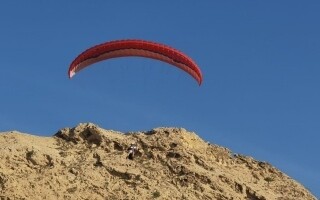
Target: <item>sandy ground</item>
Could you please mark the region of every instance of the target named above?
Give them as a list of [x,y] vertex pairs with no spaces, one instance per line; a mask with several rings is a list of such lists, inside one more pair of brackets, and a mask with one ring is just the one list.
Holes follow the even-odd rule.
[[[15,131],[2,133],[0,135],[0,199],[95,199],[212,199],[225,200],[229,199],[272,200],[316,200],[314,196],[300,184],[268,163],[255,160],[251,157],[236,154],[232,153],[229,149],[205,142],[194,133],[189,132],[182,128],[159,128],[146,132],[126,133],[126,134],[110,130],[105,130],[93,124],[85,123],[73,128],[64,128],[52,137],[40,137]],[[132,142],[137,144],[139,150],[136,154],[134,160],[127,159],[127,149]]]

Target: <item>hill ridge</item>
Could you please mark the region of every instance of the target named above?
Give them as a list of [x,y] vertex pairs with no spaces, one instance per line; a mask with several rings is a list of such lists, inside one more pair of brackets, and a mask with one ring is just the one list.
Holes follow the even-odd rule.
[[[206,142],[195,133],[182,128],[161,127],[148,131],[123,133],[111,130],[106,130],[92,123],[82,123],[72,128],[63,128],[51,137],[41,137],[13,131],[0,134],[0,199],[155,199],[216,199],[220,200],[235,199],[265,200],[273,199],[282,200],[291,199],[312,200],[316,199],[306,188],[267,162],[258,161],[251,157],[233,153],[227,148]],[[133,161],[127,158],[127,149],[131,143],[136,143],[140,149]]]

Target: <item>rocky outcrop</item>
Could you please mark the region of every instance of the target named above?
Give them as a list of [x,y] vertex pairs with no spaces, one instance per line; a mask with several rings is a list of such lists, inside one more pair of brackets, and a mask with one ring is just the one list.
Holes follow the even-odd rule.
[[[229,200],[233,199],[264,200],[274,199],[279,200],[289,199],[296,200],[312,200],[317,199],[300,184],[289,177],[268,163],[255,160],[248,156],[233,154],[229,149],[205,142],[195,134],[182,128],[158,128],[147,132],[123,133],[103,129],[91,123],[85,123],[73,128],[65,128],[59,131],[52,137],[41,137],[15,132],[8,132],[0,134],[0,199],[189,199],[208,199]],[[139,151],[133,160],[127,160],[127,149],[132,141],[138,145]]]

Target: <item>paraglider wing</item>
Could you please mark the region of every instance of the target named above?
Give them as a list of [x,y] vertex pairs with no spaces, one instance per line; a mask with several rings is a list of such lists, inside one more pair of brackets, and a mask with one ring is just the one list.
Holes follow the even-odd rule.
[[79,55],[71,64],[68,73],[70,79],[78,72],[84,68],[94,63],[108,59],[113,58],[131,56],[136,56],[149,58],[159,60],[168,63],[177,67],[181,69],[189,74],[201,85],[202,81],[202,75],[200,69],[194,61],[189,57],[183,53],[171,47],[161,44],[153,42],[141,40],[115,40],[117,41],[112,41],[101,44],[88,49]]

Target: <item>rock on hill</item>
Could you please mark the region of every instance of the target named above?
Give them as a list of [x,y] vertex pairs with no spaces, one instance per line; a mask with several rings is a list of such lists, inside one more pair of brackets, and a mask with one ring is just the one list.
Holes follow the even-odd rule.
[[[40,137],[21,133],[14,131],[0,134],[0,199],[33,199],[131,199],[201,199],[234,200],[238,199],[259,200],[312,200],[317,199],[300,184],[266,162],[261,162],[247,156],[232,154],[230,150],[204,141],[195,134],[180,128],[158,128],[147,132],[125,133],[102,129],[91,123],[81,124],[74,128],[66,128],[61,130],[52,137]],[[127,159],[127,149],[131,142],[136,142],[140,149],[134,160]]]

